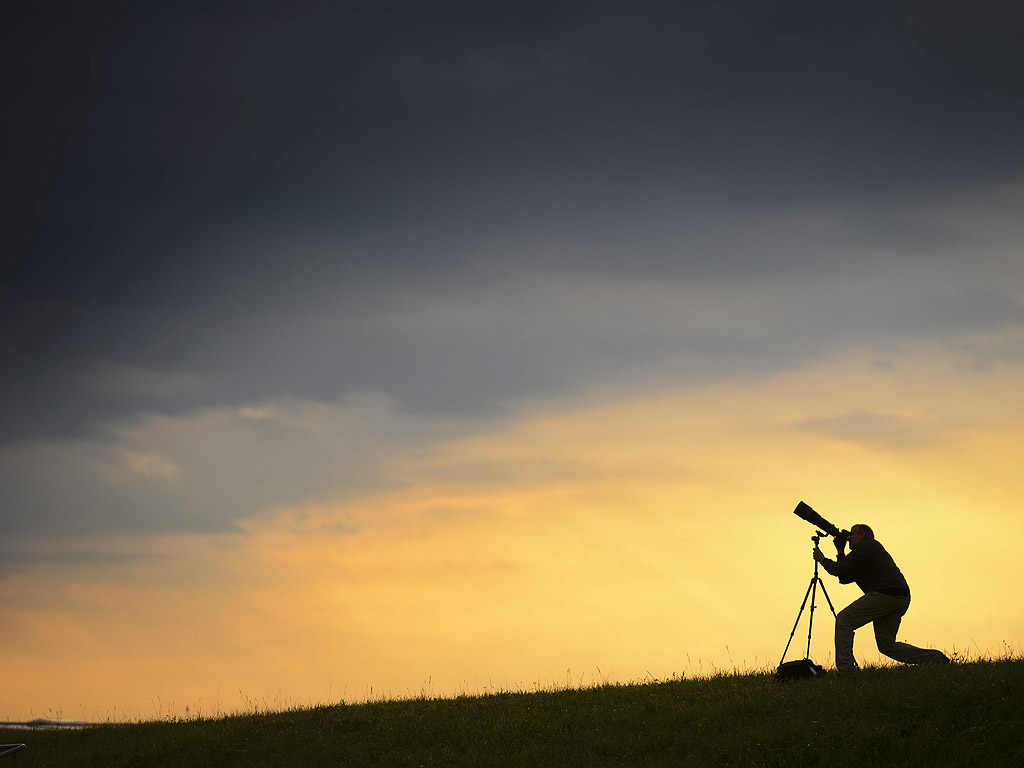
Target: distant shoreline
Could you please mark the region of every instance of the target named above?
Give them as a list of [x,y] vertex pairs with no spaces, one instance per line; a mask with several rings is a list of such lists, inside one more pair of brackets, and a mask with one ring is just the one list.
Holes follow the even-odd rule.
[[0,722],[0,729],[21,730],[59,729],[64,728],[83,728],[95,726],[97,724],[88,722],[58,719],[38,718],[25,722]]

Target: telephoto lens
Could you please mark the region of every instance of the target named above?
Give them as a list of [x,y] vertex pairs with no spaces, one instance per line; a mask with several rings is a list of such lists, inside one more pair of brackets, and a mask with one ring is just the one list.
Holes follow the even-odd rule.
[[817,528],[831,536],[838,537],[845,533],[823,517],[805,502],[801,501],[794,510],[795,514],[813,525]]

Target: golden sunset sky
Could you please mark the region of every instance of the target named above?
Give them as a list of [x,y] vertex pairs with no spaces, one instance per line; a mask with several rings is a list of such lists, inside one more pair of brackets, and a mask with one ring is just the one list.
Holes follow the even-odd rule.
[[[790,513],[802,497],[839,526],[868,521],[898,560],[915,594],[901,634],[906,641],[968,655],[1000,654],[1024,635],[1024,617],[1014,608],[1024,580],[1010,567],[1023,530],[1018,510],[1023,370],[963,370],[940,349],[918,349],[880,360],[858,354],[779,375],[725,380],[687,391],[649,392],[646,397],[594,396],[556,405],[524,406],[521,418],[491,431],[387,458],[397,488],[358,499],[269,508],[241,522],[239,533],[94,538],[88,546],[124,556],[104,563],[36,564],[2,582],[6,638],[0,659],[9,677],[0,710],[7,718],[54,715],[87,720],[203,714],[384,696],[449,695],[771,668],[778,664],[812,573],[810,526]],[[307,402],[259,408],[259,420],[287,429],[307,425]],[[831,660],[831,616],[820,593],[811,656],[822,663]],[[860,593],[825,574],[826,588],[838,610]],[[880,661],[869,629],[858,633],[857,655],[868,663]],[[806,642],[806,610],[787,658],[801,658]],[[69,542],[56,537],[49,546],[57,556]],[[390,411],[384,400],[363,406]]]
[[[1024,393],[1024,54],[1016,44],[1024,10],[1000,0],[966,6],[929,0],[877,4],[647,3],[636,4],[299,4],[191,8],[154,1],[54,19],[33,10],[2,28],[19,80],[10,102],[18,154],[6,172],[12,224],[0,264],[0,670],[0,721],[56,717],[93,721],[192,716],[383,697],[443,696],[773,669],[779,662],[813,572],[811,526],[791,513],[802,499],[839,527],[868,523],[905,573],[915,596],[899,638],[968,658],[1020,651]],[[811,658],[832,666],[832,617],[819,594]],[[837,611],[860,594],[822,574]],[[868,627],[855,644],[863,663],[881,663]],[[806,611],[787,658],[801,658],[806,644]]]

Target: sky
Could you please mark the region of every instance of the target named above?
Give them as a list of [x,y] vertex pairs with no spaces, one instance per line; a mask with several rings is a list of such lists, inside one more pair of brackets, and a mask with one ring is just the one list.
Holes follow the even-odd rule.
[[[93,3],[71,9],[5,8],[0,33],[6,71],[4,234],[0,268],[0,667],[0,721],[50,716],[89,720],[149,719],[399,696],[471,694],[775,668],[793,630],[792,659],[804,654],[807,627],[792,628],[813,571],[811,526],[790,513],[802,499],[840,527],[866,522],[895,557],[915,594],[900,639],[977,658],[1021,647],[1019,550],[1024,376],[1024,10],[1009,1],[725,2],[299,3]],[[811,657],[831,663],[831,616],[819,595]],[[860,593],[824,576],[837,611]],[[863,663],[881,662],[867,628],[855,645]]]

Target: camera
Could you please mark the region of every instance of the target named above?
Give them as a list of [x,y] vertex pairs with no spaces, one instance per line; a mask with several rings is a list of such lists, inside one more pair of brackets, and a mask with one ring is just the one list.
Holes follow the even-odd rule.
[[813,525],[823,533],[841,539],[846,539],[850,532],[846,530],[841,530],[836,526],[824,518],[815,510],[804,502],[802,500],[794,510],[794,514]]

